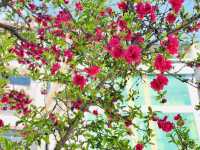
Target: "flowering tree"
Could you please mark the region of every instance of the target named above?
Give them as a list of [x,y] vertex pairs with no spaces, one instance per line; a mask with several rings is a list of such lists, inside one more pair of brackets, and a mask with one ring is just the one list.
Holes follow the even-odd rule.
[[[125,150],[132,149],[141,150],[153,143],[154,134],[150,124],[156,124],[159,129],[166,134],[170,142],[176,144],[179,149],[186,150],[190,149],[199,150],[200,146],[194,140],[189,138],[189,130],[184,123],[183,117],[179,114],[174,116],[174,120],[170,120],[166,117],[160,118],[150,106],[144,113],[137,102],[138,88],[129,88],[127,96],[123,95],[123,91],[131,78],[138,78],[138,82],[143,82],[142,77],[149,74],[157,74],[149,86],[158,93],[158,101],[162,102],[166,101],[164,88],[168,83],[167,74],[189,84],[198,85],[175,74],[169,73],[173,66],[171,58],[175,58],[179,61],[193,67],[198,65],[200,57],[193,61],[187,61],[183,59],[186,52],[179,49],[184,42],[192,44],[194,40],[193,36],[200,28],[200,0],[195,0],[193,13],[186,12],[183,5],[184,0],[127,0],[121,1],[113,8],[108,6],[107,0],[84,0],[73,2],[69,0],[44,0],[40,1],[22,0],[1,0],[0,5],[0,10],[5,20],[0,22],[1,34],[0,74],[1,78],[0,86],[1,102],[2,109],[14,110],[19,119],[15,126],[23,125],[23,129],[15,134],[22,136],[23,140],[17,143],[1,138],[1,143],[4,149],[27,149],[34,143],[40,144],[41,140],[50,143],[49,138],[52,134],[56,142],[55,149],[104,149]],[[33,105],[30,97],[23,91],[19,91],[7,88],[8,77],[23,75],[18,69],[10,69],[8,64],[15,60],[27,68],[26,75],[33,80],[38,80],[45,83],[55,83],[61,87],[59,91],[55,92],[53,107],[37,107]],[[139,133],[138,139],[131,145],[125,135],[135,135]],[[1,132],[7,132],[11,127],[0,120]],[[87,121],[86,116],[87,112],[97,117],[94,121]],[[47,89],[42,89],[42,94],[47,94]],[[91,110],[92,105],[95,109]],[[129,105],[123,106],[124,103]]]

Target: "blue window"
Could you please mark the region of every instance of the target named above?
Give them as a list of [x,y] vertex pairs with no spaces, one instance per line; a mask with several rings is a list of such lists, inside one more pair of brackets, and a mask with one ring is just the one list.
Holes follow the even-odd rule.
[[21,77],[11,77],[9,78],[10,82],[10,84],[16,85],[20,85],[29,86],[31,82],[30,78],[23,76],[19,76]]

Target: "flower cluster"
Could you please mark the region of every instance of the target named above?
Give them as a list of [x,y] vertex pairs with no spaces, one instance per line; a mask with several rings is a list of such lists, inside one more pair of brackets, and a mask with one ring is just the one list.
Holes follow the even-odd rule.
[[49,15],[44,14],[46,15],[41,14],[38,14],[35,18],[35,20],[36,22],[44,27],[46,27],[51,23],[52,19],[53,18]]
[[135,150],[143,150],[144,146],[144,145],[139,143],[135,146]]
[[[87,82],[87,78],[84,76],[78,73],[75,73],[72,78],[72,81],[74,85],[79,87],[81,91],[83,88],[84,88]],[[95,66],[85,67],[82,71],[86,73],[87,73],[88,76],[86,77],[95,77],[99,72],[100,74],[101,69],[100,67],[93,65]],[[97,79],[95,78],[94,78],[92,79]]]
[[179,41],[177,37],[173,34],[169,34],[166,41],[162,41],[161,44],[161,46],[163,46],[169,54],[174,55],[178,53],[179,47]]
[[128,4],[127,6],[126,2],[122,2],[124,1],[120,2],[117,4],[117,5],[119,9],[126,12],[128,8]]
[[150,2],[141,2],[137,4],[136,7],[136,12],[139,18],[142,19],[146,16],[149,15],[151,20],[151,21],[155,22],[156,20],[156,16],[155,12],[156,8],[155,6],[152,6]]
[[163,90],[164,86],[168,84],[168,78],[161,74],[157,75],[157,76],[154,80],[153,78],[153,82],[152,80],[151,82],[150,85],[151,83],[151,88],[158,92],[161,92],[159,91]]
[[81,90],[85,87],[87,80],[84,76],[77,73],[76,72],[73,76],[73,80],[72,78],[73,82],[73,83],[75,86],[79,86],[80,87],[80,91]]
[[132,64],[132,63],[137,64],[139,64],[141,61],[141,53],[142,49],[137,45],[132,45],[128,46],[128,48],[127,49],[123,49],[120,42],[120,38],[117,36],[113,36],[109,41],[106,48],[109,53],[110,53],[112,57],[117,59],[120,58],[124,59],[127,63]]
[[178,115],[174,116],[174,120],[176,120],[176,121],[180,119],[181,119],[181,115],[180,114],[176,114]]
[[75,109],[80,110],[83,104],[83,101],[79,99],[79,100],[75,101],[72,103],[72,107],[71,107],[73,111]]
[[169,24],[173,24],[175,22],[177,15],[181,9],[183,4],[184,0],[168,0],[168,1],[172,7],[172,10],[174,11],[171,11],[167,14],[166,19],[165,17],[167,23]]
[[0,128],[4,126],[4,123],[2,119],[0,119]]
[[66,60],[71,61],[74,55],[75,54],[71,51],[73,50],[68,49],[64,51],[64,56],[68,59]]
[[156,69],[160,71],[162,73],[163,73],[170,70],[172,68],[172,64],[170,60],[165,59],[163,55],[162,54],[158,54],[155,59],[154,65]]
[[118,58],[122,58],[123,56],[123,50],[120,42],[120,38],[117,36],[113,36],[109,41],[106,47],[106,50],[110,53],[112,57],[118,59]]
[[173,123],[167,120],[167,116],[163,116],[165,117],[163,119],[159,119],[157,118],[153,121],[157,121],[157,123],[158,127],[164,131],[165,132],[169,132],[173,130],[175,126],[174,125]]
[[[47,64],[47,63],[43,56],[42,55],[44,52],[48,50],[48,49],[32,43],[26,42],[21,42],[21,43],[14,47],[10,49],[10,52],[15,54],[18,58],[19,63],[24,64],[26,64],[30,67],[28,68],[33,68],[39,65],[39,64],[43,64],[43,65]],[[35,60],[34,62],[30,60],[30,57],[34,58]],[[37,61],[38,63],[35,62]]]
[[79,11],[83,11],[83,4],[82,6],[81,2],[76,2],[75,5],[76,10]]
[[92,67],[88,67],[84,68],[84,71],[90,76],[95,76],[101,71],[100,67],[96,66],[90,66]]
[[102,32],[101,28],[96,28],[96,31],[95,34],[96,32],[95,36],[97,41],[99,41],[103,39],[104,38],[103,31]]
[[131,45],[131,47],[130,45],[126,51],[125,50],[124,57],[127,62],[127,63],[132,64],[132,63],[139,64],[141,61],[141,51],[142,51],[140,47],[136,45]]
[[132,120],[128,119],[126,119],[124,123],[126,127],[128,127],[132,125]]
[[60,68],[61,67],[59,63],[57,63],[53,64],[53,66],[51,68],[51,74],[54,75],[57,73]]
[[175,13],[177,13],[181,10],[184,0],[168,0],[168,1],[171,5],[173,10],[174,10]]
[[16,110],[23,114],[24,115],[28,114],[30,111],[28,107],[29,105],[32,101],[23,91],[18,92],[18,91],[13,90],[8,93],[5,93],[2,97],[0,101],[1,103],[5,104],[9,104],[9,106],[4,106],[3,109],[5,110],[9,109],[12,110]]
[[175,120],[177,125],[179,126],[177,127],[181,127],[185,124],[183,119],[181,115],[180,114],[176,114],[174,117],[174,121]]
[[63,11],[60,11],[58,15],[57,15],[55,19],[54,26],[59,27],[61,27],[61,25],[70,21],[72,17],[70,12],[66,10],[61,10]]
[[169,24],[173,24],[174,23],[176,19],[176,15],[173,13],[171,12],[167,14],[166,18],[166,22]]

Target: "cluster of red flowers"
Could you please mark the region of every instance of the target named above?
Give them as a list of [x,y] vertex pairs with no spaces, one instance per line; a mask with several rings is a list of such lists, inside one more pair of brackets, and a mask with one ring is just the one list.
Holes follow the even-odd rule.
[[[25,42],[21,42],[21,43],[10,49],[10,52],[14,53],[17,57],[18,56],[19,63],[24,64],[30,65],[29,66],[29,68],[33,68],[42,64],[44,65],[48,63],[46,61],[42,56],[42,55],[45,51],[49,50],[48,49],[37,45],[32,43]],[[39,62],[37,63],[30,60],[30,57],[32,57],[37,61]]]
[[173,24],[174,23],[176,19],[176,15],[178,14],[182,7],[184,0],[168,0],[168,1],[172,7],[173,12],[169,12],[166,17],[166,22],[169,24]]
[[[62,53],[61,49],[56,46],[55,45],[50,48],[42,47],[32,43],[25,42],[21,42],[21,44],[19,44],[16,46],[10,49],[10,52],[14,53],[17,57],[18,56],[19,63],[28,65],[31,70],[31,68],[33,69],[38,66],[41,67],[41,65],[47,65],[47,61],[45,57],[43,56],[44,52],[51,52],[55,57],[56,61],[57,62],[53,64],[51,68],[51,74],[54,75],[55,75],[60,68],[61,67],[59,63],[62,59],[64,57],[66,61],[71,61],[73,57],[73,51],[68,49],[63,52]],[[34,58],[35,59],[34,63],[33,61],[31,61],[30,57]]]
[[67,24],[71,19],[72,17],[71,13],[67,10],[64,9],[64,10],[59,11],[59,12],[55,18],[51,18],[50,16],[46,15],[37,14],[39,15],[37,16],[36,17],[36,22],[41,25],[43,26],[38,29],[38,34],[40,39],[43,40],[45,39],[45,33],[47,33],[47,31],[53,35],[57,37],[59,37],[65,39],[66,36],[64,31],[62,30],[62,26]]
[[[83,89],[87,82],[87,81],[86,77],[80,74],[76,73],[73,75],[72,81],[74,85],[79,86],[81,90]],[[101,71],[100,67],[96,66],[89,66],[91,67],[87,67],[82,70],[88,74],[88,76],[93,77],[94,77]]]
[[121,15],[116,22],[117,27],[121,30],[119,31],[126,31],[128,29],[127,24],[127,22],[121,18]]
[[132,35],[134,36],[131,37],[131,41],[135,43],[140,44],[144,43],[144,39],[141,35],[140,33],[136,33]]
[[127,6],[126,2],[122,2],[124,1],[120,2],[117,4],[117,5],[119,9],[126,12],[128,8],[128,4]]
[[96,66],[93,66],[85,68],[84,67],[84,71],[90,76],[95,76],[101,71],[100,67]]
[[178,115],[174,116],[174,120],[176,120],[176,121],[181,119],[182,118],[180,114],[176,114]]
[[51,68],[51,74],[54,75],[55,75],[60,68],[61,67],[59,63],[57,63],[53,64],[53,66]]
[[33,3],[29,3],[28,5],[31,10],[34,11],[36,10],[37,6]]
[[126,119],[125,122],[124,122],[126,127],[128,127],[132,125],[132,120],[128,119]]
[[35,18],[35,20],[36,22],[44,27],[46,27],[51,23],[52,19],[52,17],[48,15],[38,14]]
[[139,143],[135,146],[135,150],[143,150],[144,146],[144,145]]
[[162,73],[163,73],[170,70],[172,68],[172,64],[170,60],[168,60],[165,58],[164,57],[162,54],[158,54],[156,57],[154,64],[155,68],[161,72]]
[[169,34],[167,38],[169,38],[165,41],[163,41],[161,42],[161,46],[162,46],[166,49],[169,54],[174,55],[178,53],[179,47],[179,41],[177,37],[173,34]]
[[123,54],[123,50],[121,45],[120,42],[120,38],[117,36],[113,36],[109,41],[107,45],[106,50],[110,53],[112,57],[117,59],[118,58],[122,58]]
[[25,115],[31,111],[29,110],[28,106],[32,101],[24,92],[20,91],[20,92],[13,90],[8,93],[5,93],[2,97],[0,101],[3,104],[9,104],[9,106],[5,106],[1,109],[5,110],[9,109],[12,110],[16,110],[23,114],[24,115]]
[[[152,81],[151,82],[151,88],[152,88],[158,92],[161,92],[159,91],[163,90],[164,86],[167,85],[168,81],[168,79],[164,76],[162,74],[163,73],[170,70],[172,67],[172,63],[171,61],[166,59],[162,54],[158,54],[155,59],[154,65],[155,69],[159,70],[161,73],[160,75],[156,76],[158,77]],[[163,46],[169,54],[174,55],[178,53],[179,47],[179,41],[175,35],[171,34],[169,36],[168,34],[167,40],[161,42],[161,46]]]
[[83,4],[82,6],[81,2],[76,2],[75,5],[76,10],[79,11],[83,11]]
[[124,53],[124,57],[127,62],[127,63],[132,64],[132,63],[139,64],[141,61],[141,51],[142,51],[140,47],[136,45],[132,45],[128,47],[128,48]]
[[176,19],[176,15],[173,13],[171,12],[167,14],[166,18],[166,22],[169,24],[173,24],[174,23]]
[[188,29],[188,32],[198,32],[200,29],[200,21],[198,22],[192,26],[191,25]]
[[109,41],[106,47],[106,50],[110,53],[112,57],[118,59],[118,58],[122,58],[126,60],[127,63],[132,64],[132,63],[139,64],[141,61],[141,51],[142,51],[140,47],[137,45],[130,45],[125,51],[122,47],[120,42],[120,38],[117,36],[113,36]]
[[73,76],[73,80],[72,78],[73,82],[73,84],[80,87],[81,91],[83,89],[87,81],[87,80],[84,76],[77,73],[76,72]]
[[153,82],[152,80],[151,82],[150,85],[151,83],[151,88],[158,92],[161,92],[159,91],[163,90],[164,86],[168,84],[168,78],[161,74],[157,75],[157,76],[154,80],[153,78]]
[[152,6],[150,2],[141,2],[137,4],[136,7],[136,12],[139,18],[142,19],[146,16],[149,15],[150,15],[150,18],[152,22],[155,22],[156,20],[156,13],[155,15],[156,7],[154,6]]
[[83,104],[83,101],[79,99],[79,100],[73,102],[72,105],[72,110],[75,109],[80,110]]
[[93,110],[92,113],[96,116],[100,115],[99,114],[97,110]]
[[107,15],[111,16],[113,12],[112,8],[110,7],[109,7],[104,10],[100,11],[100,14],[98,14],[102,17]]
[[0,119],[0,128],[4,126],[4,123],[2,119]]
[[158,121],[157,122],[158,127],[164,131],[165,132],[169,132],[173,130],[175,126],[174,125],[173,123],[167,120],[167,115],[166,117],[165,115],[163,119],[154,118],[154,121]]
[[102,32],[101,28],[96,28],[95,36],[97,41],[99,41],[103,39],[104,38],[103,31]]
[[[73,55],[72,51],[64,51],[64,55],[62,50],[58,47],[54,45],[52,45],[48,47],[43,47],[42,44],[36,44],[31,42],[27,42],[23,41],[15,46],[15,47],[11,48],[10,51],[18,56],[18,59],[19,63],[28,65],[29,69],[35,69],[36,67],[40,67],[44,65],[47,65],[47,61],[48,61],[43,54],[47,51],[51,53],[55,56],[56,63],[51,67],[51,72],[54,76],[60,67],[59,63],[62,59],[63,61],[63,54],[67,59],[68,61],[72,59]],[[62,30],[61,26],[66,24],[67,23],[71,20],[71,13],[67,10],[64,9],[60,11],[59,12],[54,18],[48,15],[40,13],[38,13],[34,16],[35,18],[36,23],[41,26],[41,27],[37,29],[38,31],[38,37],[40,40],[44,40],[46,38],[45,33],[50,33],[55,36],[58,37],[62,38],[66,40],[66,35],[64,31]]]
[[73,50],[68,49],[64,51],[64,55],[67,60],[67,61],[71,61],[74,55],[75,54],[71,51]]
[[54,26],[59,27],[61,27],[61,25],[70,21],[72,17],[70,12],[66,10],[61,10],[63,11],[60,11],[58,15],[56,17],[54,24]]
[[178,13],[181,9],[183,5],[184,1],[185,0],[168,0],[168,1],[171,5],[173,10],[174,10],[175,13]]
[[52,30],[50,33],[55,36],[60,38],[65,39],[66,36],[63,30],[61,29],[54,29],[56,30]]

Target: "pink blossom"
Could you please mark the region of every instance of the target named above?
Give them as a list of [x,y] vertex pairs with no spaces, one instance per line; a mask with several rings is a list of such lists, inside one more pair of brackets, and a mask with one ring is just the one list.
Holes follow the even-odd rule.
[[96,66],[92,66],[90,67],[84,69],[84,70],[87,74],[91,76],[95,76],[101,71],[100,67]]
[[83,76],[79,74],[75,73],[73,77],[73,84],[80,87],[81,91],[83,89],[86,84],[87,81],[84,76]]
[[159,53],[156,57],[154,64],[155,67],[158,71],[159,69],[161,73],[168,71],[172,68],[172,64],[171,61],[168,60],[164,58],[164,56],[160,54]]
[[75,5],[76,10],[79,11],[83,11],[83,7],[81,3],[82,2],[76,2]]
[[142,51],[140,47],[136,45],[131,45],[131,47],[130,45],[126,51],[125,50],[124,57],[127,62],[127,63],[132,64],[133,63],[137,64],[141,62],[141,51]]
[[61,67],[59,63],[57,63],[53,64],[53,66],[51,68],[51,74],[54,75],[55,75],[60,68]]
[[165,75],[159,74],[161,75],[156,75],[158,76],[154,79],[152,80],[154,81],[151,81],[150,85],[151,83],[151,88],[158,92],[161,92],[159,91],[163,90],[164,86],[168,84],[168,80],[167,77],[163,76]]

